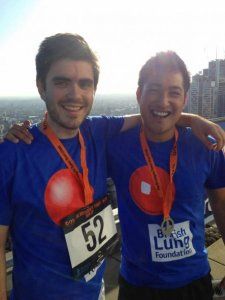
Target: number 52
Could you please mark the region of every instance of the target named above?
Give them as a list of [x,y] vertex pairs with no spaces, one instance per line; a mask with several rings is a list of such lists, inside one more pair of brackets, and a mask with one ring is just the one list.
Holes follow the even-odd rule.
[[[85,242],[87,242],[86,245],[88,251],[92,251],[96,248],[97,244],[97,239],[98,237],[98,243],[99,245],[107,238],[106,235],[102,235],[104,226],[104,222],[101,216],[100,215],[96,215],[92,221],[93,222],[93,226],[92,227],[91,224],[91,222],[89,221],[81,226],[82,231]],[[99,231],[96,233],[92,230],[93,229],[97,229],[94,231]],[[91,225],[91,229],[88,229]],[[98,235],[97,238],[96,239],[96,235]]]

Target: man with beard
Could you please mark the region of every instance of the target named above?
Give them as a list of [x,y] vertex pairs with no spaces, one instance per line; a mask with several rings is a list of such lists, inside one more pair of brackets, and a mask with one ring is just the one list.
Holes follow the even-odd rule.
[[[0,300],[6,300],[6,283],[4,251],[6,238],[9,230],[12,238],[14,262],[13,275],[13,288],[11,299],[47,300],[98,299],[100,294],[104,269],[103,254],[97,251],[106,244],[105,252],[115,240],[116,235],[111,206],[106,200],[106,170],[105,147],[106,139],[123,130],[133,122],[137,122],[137,116],[131,119],[99,117],[86,119],[91,109],[99,77],[99,68],[97,58],[83,38],[79,35],[65,34],[58,34],[47,38],[41,44],[36,59],[36,81],[39,94],[46,104],[47,111],[44,121],[31,129],[31,133],[35,138],[31,146],[21,143],[17,145],[7,142],[0,145],[0,276]],[[62,228],[62,220],[80,209],[89,208],[75,218],[74,228],[67,228],[64,235]],[[92,219],[86,219],[91,215]]]

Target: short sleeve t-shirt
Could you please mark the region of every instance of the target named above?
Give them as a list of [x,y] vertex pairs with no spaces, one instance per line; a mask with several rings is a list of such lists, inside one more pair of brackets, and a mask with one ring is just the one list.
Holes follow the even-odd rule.
[[[216,189],[225,187],[225,161],[223,152],[215,152],[207,150],[204,146],[192,133],[190,129],[179,129],[178,146],[178,162],[174,180],[175,197],[170,214],[175,223],[173,232],[169,237],[165,237],[160,226],[162,222],[162,200],[158,196],[142,151],[139,138],[140,126],[120,134],[108,142],[108,159],[109,173],[116,185],[122,237],[122,254],[121,275],[130,283],[139,286],[146,286],[165,289],[181,287],[207,274],[210,268],[207,259],[207,254],[204,245],[204,204],[205,188]],[[165,189],[169,181],[169,158],[175,139],[160,143],[148,142],[163,188]]]
[[[30,130],[35,139],[30,146],[24,143],[14,144],[7,141],[0,145],[0,225],[9,225],[13,244],[14,265],[13,274],[13,291],[10,299],[22,300],[26,299],[33,300],[43,299],[47,300],[98,299],[104,270],[104,263],[81,280],[72,280],[71,266],[62,228],[57,223],[52,216],[57,215],[61,217],[66,216],[68,206],[72,205],[76,198],[76,192],[70,172],[66,168],[64,163],[45,135],[41,133],[36,125]],[[105,152],[106,140],[119,132],[123,124],[123,118],[109,117],[92,117],[85,120],[80,129],[85,142],[89,172],[89,180],[94,190],[94,201],[106,196],[106,159]],[[80,147],[77,137],[61,141],[81,172],[80,157]],[[46,193],[47,188],[55,193]]]

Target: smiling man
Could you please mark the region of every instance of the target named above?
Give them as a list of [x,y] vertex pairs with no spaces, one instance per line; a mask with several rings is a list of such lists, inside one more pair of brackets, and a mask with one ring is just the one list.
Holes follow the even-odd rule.
[[214,214],[225,242],[225,160],[223,152],[214,152],[206,149],[194,136],[191,129],[175,127],[185,105],[190,79],[185,64],[175,52],[162,52],[148,60],[140,72],[137,93],[137,98],[140,108],[142,119],[142,124],[112,139],[108,144],[108,155],[109,173],[115,182],[118,198],[118,205],[122,236],[122,259],[120,275],[120,281],[119,300],[134,300],[138,299],[147,300],[194,300],[199,299],[212,300],[212,289],[210,275],[210,269],[204,244],[204,204],[205,188],[208,190]]
[[[149,138],[153,141],[166,141],[173,137],[174,133],[174,124],[176,124],[179,119],[184,108],[188,87],[187,78],[183,79],[182,73],[172,71],[168,70],[165,74],[165,71],[157,68],[149,75],[149,80],[145,83],[141,83],[144,78],[140,78],[139,83],[139,87],[137,91],[137,96],[143,121],[143,125],[147,138]],[[171,98],[174,101],[170,101]]]
[[[105,146],[107,138],[126,128],[129,121],[119,118],[95,117],[86,119],[91,109],[98,82],[99,70],[97,58],[83,38],[79,35],[67,34],[59,34],[46,38],[41,44],[36,59],[36,82],[39,93],[46,105],[47,113],[42,123],[34,126],[31,130],[34,140],[30,146],[23,143],[15,144],[7,142],[0,145],[0,267],[0,300],[6,300],[5,244],[9,228],[13,243],[14,264],[13,273],[13,288],[10,299],[25,300],[65,300],[80,299],[95,300],[100,299],[104,266],[104,256],[116,238],[116,230],[110,204],[106,201],[106,167]],[[73,228],[67,225],[73,223]],[[82,208],[82,212],[77,211]]]
[[[39,93],[45,102],[48,113],[48,121],[51,128],[53,128],[59,138],[68,138],[73,137],[77,134],[79,126],[83,121],[85,117],[89,114],[92,107],[95,89],[92,65],[88,62],[84,61],[75,61],[71,59],[62,59],[52,64],[52,65],[44,82],[41,78],[37,78],[37,85]],[[76,97],[76,103],[74,100]]]

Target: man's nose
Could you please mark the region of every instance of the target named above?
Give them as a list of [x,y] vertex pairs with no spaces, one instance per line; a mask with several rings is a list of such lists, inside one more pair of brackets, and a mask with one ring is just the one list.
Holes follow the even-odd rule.
[[169,97],[167,93],[166,92],[162,92],[161,94],[160,92],[159,102],[161,106],[167,106],[169,103]]
[[68,95],[72,98],[76,99],[80,99],[82,94],[82,90],[77,83],[74,83],[73,85],[72,83],[68,91]]

